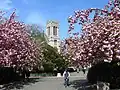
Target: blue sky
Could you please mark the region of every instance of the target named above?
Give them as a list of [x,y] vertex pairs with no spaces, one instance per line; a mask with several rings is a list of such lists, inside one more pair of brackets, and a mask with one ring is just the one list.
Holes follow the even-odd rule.
[[60,22],[60,38],[63,39],[66,37],[67,37],[68,33],[67,35],[68,25],[67,18],[71,15],[73,15],[75,10],[87,9],[88,8],[101,8],[105,6],[103,5],[106,5],[108,1],[109,0],[0,0],[0,9],[3,10],[8,11],[6,12],[11,13],[15,8],[16,10],[16,12],[19,17],[18,18],[19,20],[29,24],[36,24],[44,26],[44,30],[45,29],[46,21],[49,20],[56,20]]

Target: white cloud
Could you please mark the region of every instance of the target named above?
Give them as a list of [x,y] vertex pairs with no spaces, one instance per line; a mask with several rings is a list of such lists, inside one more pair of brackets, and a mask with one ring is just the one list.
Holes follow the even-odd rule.
[[13,8],[12,4],[12,0],[0,0],[0,9],[3,10],[9,10]]
[[45,21],[41,14],[38,12],[33,12],[29,13],[29,14],[26,19],[25,22],[31,24],[38,24],[44,26],[45,26]]

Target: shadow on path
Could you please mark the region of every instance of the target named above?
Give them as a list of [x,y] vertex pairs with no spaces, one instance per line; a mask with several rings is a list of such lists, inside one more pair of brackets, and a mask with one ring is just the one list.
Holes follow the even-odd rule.
[[35,82],[43,81],[38,78],[30,78],[28,79],[27,79],[19,81],[14,82],[7,84],[3,85],[3,87],[0,87],[0,89],[5,90],[7,90],[16,89],[14,90],[19,89],[23,89],[24,87],[24,85],[29,85],[37,83]]
[[88,83],[87,80],[83,79],[80,80],[75,80],[70,82],[70,86],[71,86],[76,89],[79,90],[96,90],[98,88]]

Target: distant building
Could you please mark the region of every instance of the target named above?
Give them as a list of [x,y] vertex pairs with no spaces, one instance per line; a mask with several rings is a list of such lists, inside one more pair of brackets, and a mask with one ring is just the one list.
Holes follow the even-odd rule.
[[56,47],[58,50],[59,53],[60,51],[60,43],[59,30],[59,23],[56,21],[51,21],[53,20],[49,21],[48,21],[46,25],[46,34],[48,38],[48,44],[52,46],[52,47]]

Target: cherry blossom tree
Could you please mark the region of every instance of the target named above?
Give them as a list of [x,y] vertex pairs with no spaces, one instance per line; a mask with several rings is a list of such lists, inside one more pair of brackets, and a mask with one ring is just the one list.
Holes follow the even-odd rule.
[[[40,48],[38,48],[36,43],[31,39],[29,33],[27,33],[27,29],[25,24],[15,20],[15,12],[13,12],[10,17],[10,18],[6,20],[0,24],[0,65],[5,66],[15,66],[13,65],[19,66],[23,66],[27,65],[32,67],[37,65],[40,64],[41,57]],[[0,16],[1,22],[3,17],[3,15],[1,11]]]
[[[105,5],[104,9],[92,8],[85,10],[81,10],[75,11],[75,13],[74,15],[69,17],[68,19],[69,25],[69,30],[68,30],[70,37],[65,40],[66,43],[64,44],[63,51],[67,50],[66,51],[66,54],[68,54],[71,56],[72,60],[73,61],[81,64],[84,65],[92,63],[97,63],[100,61],[106,60],[109,61],[116,60],[120,60],[120,5],[120,1],[118,0],[110,0],[107,5]],[[81,29],[82,33],[79,32],[73,33],[75,24],[77,24],[81,25]],[[93,16],[93,18],[90,17]]]

